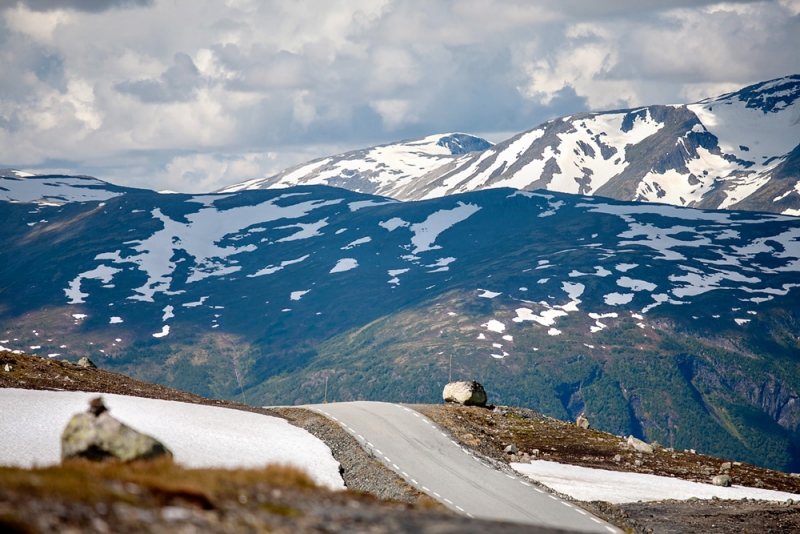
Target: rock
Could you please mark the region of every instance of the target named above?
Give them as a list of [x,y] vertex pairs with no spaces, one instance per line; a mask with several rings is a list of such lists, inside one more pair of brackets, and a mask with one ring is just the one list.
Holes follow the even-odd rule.
[[88,357],[84,356],[77,363],[77,365],[81,367],[94,369],[98,368],[96,366]]
[[504,450],[505,454],[516,454],[518,453],[518,449],[515,444],[511,444],[507,446],[506,446]]
[[458,381],[449,383],[444,387],[443,394],[443,398],[445,402],[451,402],[467,406],[471,405],[478,406],[485,406],[487,401],[486,393],[482,385],[475,381]]
[[531,455],[534,457],[540,457],[541,453],[539,449],[534,449],[531,451]]
[[623,459],[621,455],[618,454],[614,456],[613,461],[617,463],[618,463],[622,462],[622,458]]
[[712,482],[714,485],[724,487],[730,487],[732,482],[731,476],[722,474],[724,475],[718,475],[712,478]]
[[589,429],[590,425],[590,424],[588,420],[585,416],[585,414],[581,414],[577,419],[576,421],[576,425],[581,428],[584,429]]
[[642,460],[637,460],[639,459],[635,460],[634,465],[637,467],[641,467],[643,464]]
[[6,372],[10,372],[11,370],[11,368],[7,362],[4,367],[4,371]]
[[143,459],[152,459],[160,457],[172,457],[172,453],[160,442],[131,428],[112,417],[103,403],[101,396],[90,400],[90,409],[86,412],[73,416],[62,433],[61,440],[61,459],[83,458],[95,461],[111,460],[128,461]]
[[653,446],[643,441],[636,438],[631,435],[628,437],[627,442],[628,447],[640,452],[649,454],[653,454],[654,452]]
[[722,471],[727,471],[731,470],[732,466],[731,462],[725,462],[721,464],[720,469]]

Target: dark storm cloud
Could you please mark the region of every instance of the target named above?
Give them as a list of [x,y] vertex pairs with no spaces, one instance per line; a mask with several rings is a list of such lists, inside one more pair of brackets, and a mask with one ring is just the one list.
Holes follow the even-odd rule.
[[[79,11],[98,13],[113,8],[133,8],[144,7],[153,5],[154,0],[20,0],[18,3],[26,6],[33,11],[50,11],[60,9],[71,9]],[[10,4],[15,4],[14,0],[5,0]]]

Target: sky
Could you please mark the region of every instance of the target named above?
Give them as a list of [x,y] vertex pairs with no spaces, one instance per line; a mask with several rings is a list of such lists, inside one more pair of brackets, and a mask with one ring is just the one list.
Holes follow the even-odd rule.
[[374,145],[440,133],[467,132],[497,142],[556,117],[584,111],[691,102],[800,71],[800,0],[709,2],[701,0],[177,0],[0,0],[0,166],[36,173],[88,174],[119,185],[186,192],[209,192],[234,183],[270,175],[310,159]]

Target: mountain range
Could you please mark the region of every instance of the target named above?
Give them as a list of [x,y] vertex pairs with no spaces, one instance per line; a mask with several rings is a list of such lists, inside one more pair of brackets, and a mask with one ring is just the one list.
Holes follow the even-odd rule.
[[7,171],[0,181],[0,348],[71,360],[87,355],[101,367],[211,397],[234,399],[260,405],[359,399],[436,403],[448,379],[476,379],[485,385],[492,403],[527,406],[564,420],[585,413],[595,428],[780,469],[800,466],[799,340],[800,219],[777,214],[704,210],[554,192],[494,188],[410,202],[319,185],[201,195],[171,194],[114,186],[90,177],[33,176]]
[[255,179],[224,188],[223,192],[305,185],[327,185],[404,200],[420,200],[490,188],[510,187],[521,190],[543,190],[701,208],[751,210],[800,216],[800,75],[793,75],[749,86],[735,92],[689,104],[645,106],[626,110],[581,113],[552,120],[495,145],[469,134],[445,134],[364,149],[311,161],[266,178]]

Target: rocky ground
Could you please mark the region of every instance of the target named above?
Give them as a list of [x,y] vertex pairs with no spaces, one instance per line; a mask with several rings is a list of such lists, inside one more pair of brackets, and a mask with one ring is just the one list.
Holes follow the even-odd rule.
[[521,532],[535,534],[569,534],[563,531],[470,519],[453,514],[437,502],[416,491],[361,448],[351,436],[333,423],[310,411],[292,408],[269,410],[228,401],[213,400],[90,367],[28,355],[0,351],[0,387],[51,390],[88,391],[128,395],[226,407],[282,417],[325,440],[342,466],[347,492],[334,492],[315,487],[304,475],[292,470],[271,467],[264,470],[187,470],[169,463],[137,463],[120,466],[74,461],[61,466],[33,470],[0,467],[0,533],[57,532],[75,534],[86,532],[154,533],[181,532],[220,532],[229,533],[262,532],[391,533],[395,532],[448,533]]
[[287,467],[269,467],[259,470],[189,470],[181,468],[169,461],[142,462],[125,464],[94,463],[81,460],[68,462],[61,466],[32,470],[0,468],[0,533],[47,533],[77,534],[86,533],[195,533],[204,532],[237,533],[271,532],[284,533],[389,533],[401,532],[440,533],[496,533],[567,534],[562,531],[524,527],[510,524],[472,520],[443,511],[398,502],[384,501],[353,491],[334,492],[316,487],[303,473]]
[[[185,470],[170,465],[165,474],[143,473],[141,467],[102,471],[79,463],[38,470],[0,468],[0,532],[253,532],[267,530],[281,532],[535,532],[546,534],[554,531],[470,520],[454,515],[408,485],[360,447],[348,433],[318,414],[297,408],[266,409],[211,399],[136,380],[123,375],[40,357],[0,352],[0,387],[113,393],[219,406],[283,417],[326,442],[341,465],[348,492],[332,492],[311,486],[302,478],[245,471]],[[800,493],[800,478],[744,464],[734,463],[702,455],[656,447],[653,455],[629,450],[619,437],[559,421],[523,408],[500,407],[493,409],[447,405],[414,405],[466,446],[501,464],[538,457],[548,460],[604,469],[657,474],[704,482],[720,472],[727,472],[736,484]],[[577,503],[631,533],[716,532],[791,533],[800,531],[800,506],[762,501],[708,501],[692,500],[613,505],[605,502]],[[519,452],[512,456],[503,451],[513,443]],[[198,478],[204,480],[200,486],[193,486]]]
[[[502,463],[526,461],[538,458],[552,461],[602,469],[654,474],[707,483],[717,474],[728,473],[734,484],[796,493],[800,493],[800,477],[736,462],[732,462],[686,451],[676,451],[656,446],[652,454],[636,452],[628,447],[624,439],[607,433],[577,427],[575,423],[560,421],[524,408],[502,407],[484,408],[449,405],[410,405],[450,432],[460,443],[485,456]],[[737,533],[800,533],[800,505],[781,502],[704,500],[687,501],[666,501],[617,505],[601,502],[579,503],[587,509],[628,531],[665,534],[692,532]],[[519,452],[513,455],[504,452],[509,445],[514,445]]]

